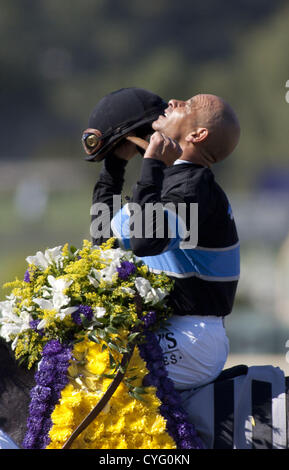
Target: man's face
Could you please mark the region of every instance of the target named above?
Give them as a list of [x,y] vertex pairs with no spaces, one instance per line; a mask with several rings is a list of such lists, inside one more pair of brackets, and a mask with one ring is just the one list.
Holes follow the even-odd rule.
[[182,141],[189,132],[195,127],[197,123],[196,119],[197,115],[197,108],[194,97],[186,101],[171,99],[168,104],[168,106],[165,111],[164,116],[160,115],[158,119],[153,122],[152,126],[155,131],[158,131],[178,141],[178,142]]

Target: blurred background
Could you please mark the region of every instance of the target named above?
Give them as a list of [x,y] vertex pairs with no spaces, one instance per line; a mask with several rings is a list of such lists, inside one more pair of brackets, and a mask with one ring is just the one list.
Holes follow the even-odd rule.
[[[241,277],[234,311],[225,322],[232,349],[227,365],[238,363],[279,365],[289,373],[289,77],[288,31],[289,5],[285,0],[234,0],[205,0],[201,2],[165,0],[61,0],[16,0],[2,2],[0,15],[1,111],[0,196],[0,284],[18,277],[22,278],[26,268],[25,258],[39,250],[69,242],[77,246],[89,237],[91,194],[102,164],[85,162],[80,140],[82,130],[87,127],[89,113],[102,96],[118,88],[136,86],[151,90],[167,100],[171,98],[186,99],[200,92],[219,94],[232,105],[240,119],[242,131],[240,144],[232,156],[214,168],[217,181],[223,186],[231,201],[241,240]],[[136,181],[141,161],[140,157],[129,163],[124,194],[129,195],[131,186]],[[8,293],[1,289],[1,300]]]

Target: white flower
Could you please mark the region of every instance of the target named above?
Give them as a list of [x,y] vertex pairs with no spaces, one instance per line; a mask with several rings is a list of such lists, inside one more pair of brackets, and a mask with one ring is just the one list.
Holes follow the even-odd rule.
[[102,307],[95,307],[93,311],[94,315],[94,317],[98,318],[102,318],[105,314],[106,313],[106,309]]
[[135,293],[136,293],[134,289],[127,287],[122,286],[121,285],[120,290],[126,294],[131,295],[135,295]]
[[151,291],[152,287],[149,281],[148,280],[141,277],[137,277],[135,280],[135,285],[138,292],[142,297],[146,297],[149,292]]
[[87,276],[91,284],[96,288],[99,286],[99,281],[98,281],[93,277],[90,275]]
[[54,276],[50,275],[47,277],[49,283],[52,287],[52,299],[54,307],[57,310],[66,305],[69,303],[70,299],[67,295],[63,294],[63,291],[69,287],[72,284],[73,280],[71,280],[60,278],[56,279]]
[[62,257],[62,246],[58,246],[53,248],[45,250],[45,253],[39,251],[33,256],[28,256],[25,260],[29,263],[27,264],[32,264],[38,267],[39,269],[44,270],[50,265],[54,262],[57,266]]
[[111,261],[109,265],[107,267],[100,270],[97,270],[94,268],[91,269],[91,275],[88,276],[90,283],[96,287],[98,287],[98,285],[100,281],[104,281],[108,283],[112,283],[113,281],[113,276],[117,273],[117,269],[120,265],[118,261]]
[[41,287],[41,291],[42,297],[46,298],[50,298],[51,296],[51,290],[52,290],[51,288],[47,288],[45,285],[42,289]]
[[135,285],[137,290],[141,297],[143,297],[145,303],[150,303],[155,304],[162,300],[163,300],[163,298],[167,296],[167,292],[163,290],[160,288],[153,288],[150,283],[147,279],[141,277],[137,277],[135,280]]
[[110,264],[111,262],[118,263],[116,264],[120,265],[122,259],[127,256],[127,253],[123,250],[120,248],[116,248],[118,249],[113,249],[103,250],[101,253],[101,261],[106,264]]
[[54,306],[52,301],[46,299],[40,298],[33,298],[33,302],[37,304],[42,310],[46,310],[51,311],[49,310],[54,310]]
[[[37,304],[42,310],[46,310],[50,311],[54,310],[56,311],[55,318],[62,320],[67,316],[78,310],[78,307],[67,307],[70,301],[70,297],[62,293],[72,284],[73,280],[61,278],[56,278],[50,274],[47,279],[49,284],[52,287],[45,286],[43,289],[43,296],[38,298],[33,298],[33,302]],[[36,328],[40,329],[44,328],[47,323],[47,319],[42,319]]]
[[168,294],[168,292],[160,288],[152,288],[151,295],[153,300],[152,301],[153,304],[157,303],[163,300]]
[[100,270],[96,270],[95,268],[92,268],[88,278],[90,282],[93,286],[97,288],[102,280],[103,281],[112,284],[114,275],[118,273],[117,268],[121,266],[121,262],[125,260],[134,262],[132,252],[122,250],[120,247],[116,249],[110,249],[101,251],[100,258],[102,263],[106,265],[106,267]]
[[0,302],[0,336],[4,338],[8,343],[11,339],[11,335],[16,335],[16,336],[12,344],[12,349],[15,349],[18,339],[19,334],[29,328],[29,322],[31,318],[28,310],[23,309],[18,316],[15,312],[16,302],[16,298],[10,295],[9,300]]
[[[33,301],[43,310],[47,310],[49,311],[56,310],[55,318],[60,318],[58,319],[63,320],[66,316],[70,315],[79,309],[78,308],[77,306],[73,307],[61,308],[58,309],[53,302],[53,300],[49,300],[41,298],[34,298]],[[46,327],[47,323],[47,319],[42,319],[39,323],[37,327],[39,330]]]

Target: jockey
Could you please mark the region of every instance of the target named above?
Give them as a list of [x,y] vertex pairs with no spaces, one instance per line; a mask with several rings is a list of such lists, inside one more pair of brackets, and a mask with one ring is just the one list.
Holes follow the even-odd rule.
[[[202,386],[214,380],[221,372],[227,359],[229,346],[223,319],[232,311],[240,271],[239,242],[231,206],[222,188],[216,183],[211,167],[231,154],[238,143],[240,131],[238,120],[232,108],[222,99],[214,95],[199,94],[186,101],[172,99],[166,106],[161,99],[143,89],[124,89],[109,95],[97,105],[90,118],[89,127],[83,134],[83,143],[89,160],[105,160],[93,193],[93,204],[106,204],[109,209],[109,236],[116,236],[120,245],[131,250],[154,272],[164,272],[175,280],[174,289],[170,296],[170,302],[175,312],[165,329],[157,332],[168,374],[177,389],[184,390]],[[131,201],[117,212],[113,213],[113,197],[121,194],[126,164],[139,152],[138,141],[123,140],[129,135],[143,138],[153,131],[143,157],[139,179],[133,189]],[[140,208],[138,216],[142,228],[140,236],[131,232],[132,204]],[[144,233],[143,228],[148,219],[146,209],[151,204],[160,206],[162,217],[157,216],[155,211]],[[92,233],[93,242],[100,245],[106,238]],[[192,236],[197,226],[197,236]]]

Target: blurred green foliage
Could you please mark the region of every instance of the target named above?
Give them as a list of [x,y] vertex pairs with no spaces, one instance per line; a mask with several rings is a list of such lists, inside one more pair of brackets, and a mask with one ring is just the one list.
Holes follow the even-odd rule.
[[289,60],[286,47],[288,32],[289,8],[285,1],[238,0],[234,2],[207,0],[200,2],[165,0],[96,0],[69,1],[47,0],[2,2],[0,19],[0,43],[2,116],[1,121],[3,140],[0,158],[50,158],[51,154],[78,160],[82,153],[80,142],[81,130],[86,127],[89,114],[96,103],[104,94],[121,87],[138,86],[152,90],[167,99],[174,97],[185,99],[199,92],[210,92],[222,96],[232,104],[241,119],[242,139],[233,159],[215,169],[223,181],[242,187],[251,187],[260,168],[272,163],[281,166],[287,164],[288,144],[288,117],[289,107],[285,100],[285,84],[288,78]]

